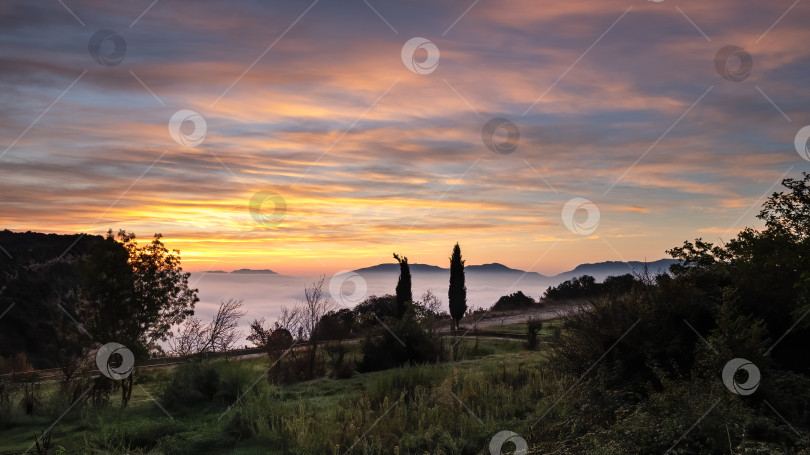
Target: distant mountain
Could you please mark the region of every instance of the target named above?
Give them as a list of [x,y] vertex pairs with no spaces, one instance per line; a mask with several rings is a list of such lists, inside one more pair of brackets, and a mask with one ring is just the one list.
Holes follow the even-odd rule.
[[[356,272],[361,274],[366,273],[384,273],[399,272],[399,264],[393,263],[386,263],[354,270]],[[438,273],[445,272],[449,273],[449,269],[431,265],[414,263],[408,265],[412,273]]]
[[[571,270],[552,276],[547,276],[534,272],[525,272],[521,270],[511,268],[499,263],[465,266],[465,271],[472,274],[526,274],[525,278],[549,279],[560,282],[575,277],[583,275],[590,275],[600,281],[609,276],[616,276],[631,273],[643,273],[645,262],[637,261],[622,262],[618,261],[605,261],[596,263],[581,264]],[[368,273],[399,273],[399,265],[395,263],[386,263],[354,270],[361,274]],[[662,259],[646,263],[647,269],[651,275],[668,272],[669,266],[679,261],[672,259]],[[411,272],[416,274],[431,273],[449,273],[449,269],[427,264],[409,264]]]
[[277,273],[271,270],[267,269],[239,269],[231,272],[233,274],[271,274],[276,275]]
[[217,274],[224,273],[228,273],[228,272],[221,270],[213,270],[209,271],[206,271],[202,273],[213,273]]
[[512,274],[524,274],[540,278],[546,278],[545,276],[535,272],[527,272],[520,270],[511,268],[499,263],[491,263],[489,264],[465,266],[465,271],[473,273],[489,273]]
[[668,272],[670,265],[680,262],[674,259],[661,259],[656,261],[646,263],[639,261],[630,261],[626,262],[616,261],[608,261],[595,263],[581,264],[569,271],[551,277],[561,281],[584,275],[589,275],[594,277],[598,282],[609,276],[615,276],[629,273],[634,274],[639,273],[643,273],[645,265],[648,271],[651,275]]

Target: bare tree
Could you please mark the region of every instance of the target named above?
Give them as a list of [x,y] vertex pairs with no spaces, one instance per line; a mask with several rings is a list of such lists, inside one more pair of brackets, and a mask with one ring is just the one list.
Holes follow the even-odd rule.
[[304,292],[305,298],[300,308],[300,321],[299,332],[309,340],[311,346],[309,368],[310,377],[313,377],[318,344],[318,339],[316,331],[318,323],[324,315],[334,308],[334,302],[329,298],[323,296],[323,285],[325,278],[322,274],[318,281],[313,282],[311,286],[306,286]]
[[178,328],[174,340],[169,342],[171,352],[180,356],[213,352],[225,352],[233,348],[237,340],[242,334],[238,329],[238,321],[245,315],[245,311],[241,310],[244,300],[231,298],[221,301],[219,309],[209,324],[203,324],[199,319],[192,317],[187,319],[182,326]]

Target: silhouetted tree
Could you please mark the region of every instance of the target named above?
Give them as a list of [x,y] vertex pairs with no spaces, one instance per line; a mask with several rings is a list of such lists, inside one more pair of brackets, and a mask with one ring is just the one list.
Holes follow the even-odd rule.
[[[156,234],[151,242],[140,247],[135,241],[135,235],[121,230],[115,238],[110,230],[105,241],[98,244],[91,253],[85,268],[81,297],[77,312],[95,341],[102,344],[115,341],[124,345],[134,353],[137,362],[148,357],[150,352],[158,348],[157,341],[166,341],[171,335],[171,327],[181,323],[194,312],[194,305],[198,302],[197,291],[188,286],[189,273],[184,273],[181,268],[179,251],[167,249],[160,240],[161,234]],[[122,405],[126,406],[130,398],[134,379],[130,374],[122,383]]]
[[448,295],[450,312],[453,323],[453,330],[457,329],[461,319],[467,311],[466,292],[464,269],[464,261],[461,256],[460,246],[457,242],[453,249],[452,255],[450,259],[450,281]]
[[404,317],[407,308],[407,304],[412,301],[411,276],[407,258],[394,253],[393,256],[400,264],[400,273],[396,289],[396,316],[400,319]]

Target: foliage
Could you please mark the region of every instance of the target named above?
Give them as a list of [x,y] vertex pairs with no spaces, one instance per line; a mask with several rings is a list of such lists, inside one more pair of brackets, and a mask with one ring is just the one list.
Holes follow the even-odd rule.
[[413,301],[411,285],[411,276],[407,258],[394,253],[393,256],[398,262],[400,266],[400,273],[396,287],[396,305],[395,310],[397,318],[403,318],[407,310],[407,306]]
[[460,321],[464,316],[467,310],[466,292],[467,292],[465,283],[464,266],[465,261],[462,258],[459,244],[456,242],[450,260],[450,283],[448,292],[449,306],[451,318],[454,322],[454,328],[457,329]]
[[505,296],[500,297],[496,303],[490,308],[490,311],[499,311],[521,309],[529,308],[538,304],[532,297],[526,296],[521,290]]

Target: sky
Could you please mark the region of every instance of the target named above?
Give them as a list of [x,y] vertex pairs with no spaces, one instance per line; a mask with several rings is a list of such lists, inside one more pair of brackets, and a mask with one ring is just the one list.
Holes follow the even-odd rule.
[[168,246],[181,250],[184,268],[191,271],[267,268],[289,275],[332,273],[391,261],[395,251],[413,262],[447,266],[453,245],[459,241],[468,264],[499,262],[515,268],[552,275],[589,261],[658,259],[687,239],[726,240],[744,226],[756,226],[760,204],[784,177],[797,177],[810,167],[793,142],[799,130],[810,122],[809,2],[590,0],[576,2],[519,0],[407,1],[367,0],[264,1],[150,0],[124,2],[11,0],[0,5],[0,229],[65,233],[126,229],[144,240],[159,232]]

